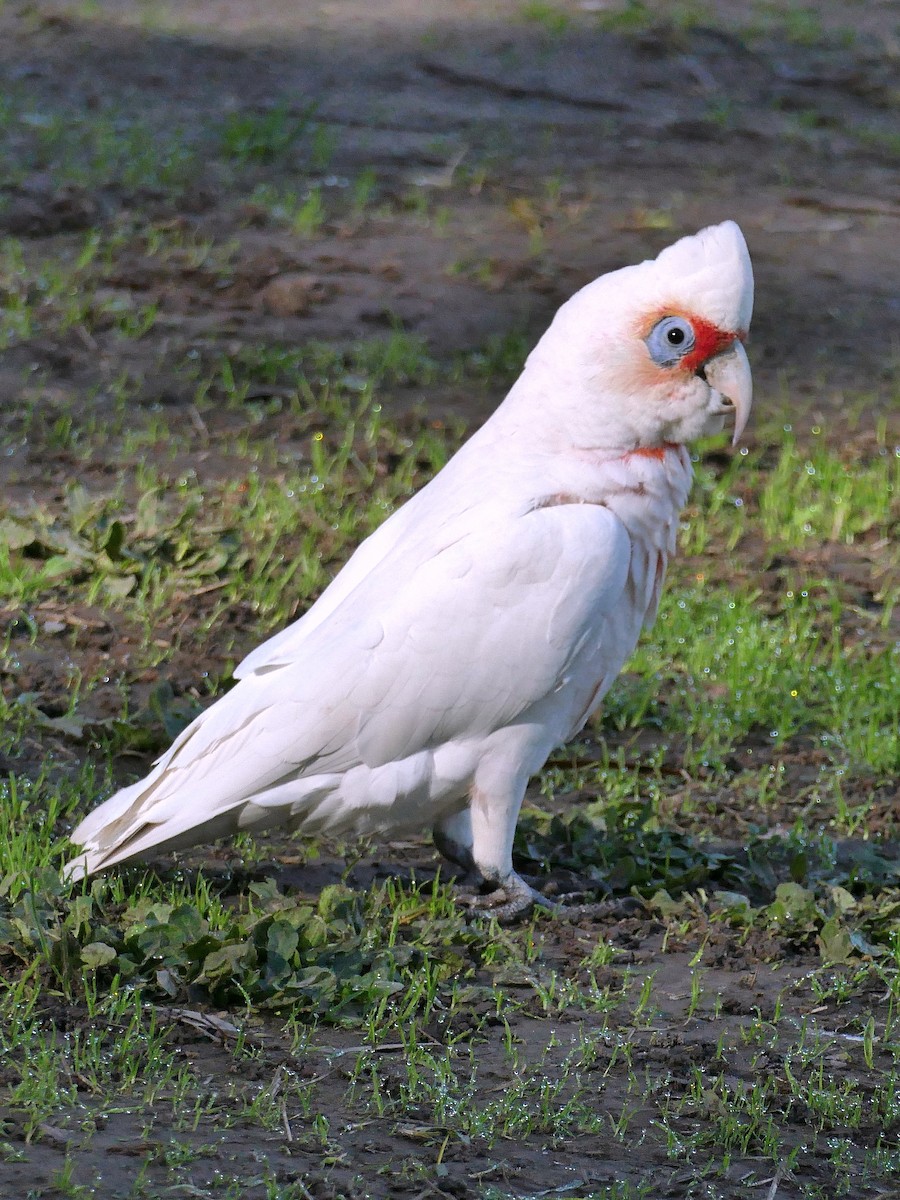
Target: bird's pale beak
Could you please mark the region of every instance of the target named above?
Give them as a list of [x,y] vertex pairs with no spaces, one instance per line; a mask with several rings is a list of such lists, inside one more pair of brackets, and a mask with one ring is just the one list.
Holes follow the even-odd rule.
[[752,375],[748,359],[742,343],[736,339],[728,349],[710,359],[705,365],[703,374],[709,385],[730,403],[735,415],[732,445],[737,443],[747,423],[752,405]]

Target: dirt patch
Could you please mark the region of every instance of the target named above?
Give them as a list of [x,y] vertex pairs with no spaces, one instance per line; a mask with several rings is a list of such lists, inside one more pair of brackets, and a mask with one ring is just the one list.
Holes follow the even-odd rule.
[[[489,16],[473,8],[447,19],[438,6],[391,4],[372,16],[322,8],[289,16],[283,6],[264,5],[251,20],[230,9],[224,30],[203,4],[162,12],[168,33],[130,29],[130,6],[98,5],[87,22],[73,10],[37,7],[30,24],[9,10],[2,16],[5,69],[12,93],[26,96],[35,122],[64,111],[94,111],[120,121],[138,117],[160,145],[177,130],[191,155],[189,179],[173,202],[162,183],[129,185],[111,164],[104,183],[60,183],[35,169],[9,188],[1,220],[9,231],[40,239],[139,208],[177,219],[202,237],[233,238],[227,274],[171,263],[161,271],[124,256],[117,285],[158,304],[168,356],[199,345],[212,353],[229,341],[349,340],[395,323],[422,335],[439,355],[480,345],[490,332],[539,331],[561,298],[603,270],[655,252],[676,234],[731,215],[746,229],[757,271],[758,299],[751,351],[762,404],[844,420],[845,391],[870,396],[892,420],[889,338],[895,301],[889,254],[900,212],[892,142],[890,23],[886,7],[869,6],[851,41],[828,31],[841,12],[820,6],[816,25],[789,37],[774,15],[749,38],[740,12],[723,8],[715,24],[648,23],[643,31],[619,31],[570,5],[564,26],[550,27],[511,4]],[[377,173],[379,195],[395,213],[340,221],[321,239],[254,229],[253,176],[225,182],[215,154],[222,119],[237,111],[301,110],[312,102],[327,144],[328,167],[311,175],[326,197],[341,198],[363,171]],[[94,345],[28,346],[28,356],[68,384],[102,383],[112,371],[157,374],[158,337],[128,348],[129,361],[102,335]],[[311,149],[303,144],[255,174],[274,186],[308,188]],[[311,281],[303,307],[274,313],[264,299],[274,280],[300,273]],[[414,198],[440,217],[438,229],[406,208]],[[487,396],[466,418],[482,415],[496,398]]]

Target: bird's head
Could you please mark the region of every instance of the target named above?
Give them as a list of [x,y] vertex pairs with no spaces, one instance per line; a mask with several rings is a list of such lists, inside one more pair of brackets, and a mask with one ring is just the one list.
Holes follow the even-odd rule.
[[536,369],[545,373],[552,361],[560,383],[577,402],[573,433],[580,444],[628,451],[682,442],[723,429],[726,415],[733,415],[735,443],[746,425],[752,398],[751,370],[742,343],[749,327],[753,301],[753,271],[744,238],[736,223],[727,221],[681,239],[661,252],[656,258],[606,274],[579,291],[561,309],[531,357]]

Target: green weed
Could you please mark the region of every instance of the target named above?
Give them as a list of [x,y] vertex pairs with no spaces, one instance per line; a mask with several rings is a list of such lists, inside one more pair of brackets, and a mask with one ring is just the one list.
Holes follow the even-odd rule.
[[221,130],[221,143],[224,154],[240,162],[271,163],[289,154],[310,127],[317,105],[311,104],[296,113],[288,103],[283,102],[262,113],[241,110],[230,113],[223,120]]

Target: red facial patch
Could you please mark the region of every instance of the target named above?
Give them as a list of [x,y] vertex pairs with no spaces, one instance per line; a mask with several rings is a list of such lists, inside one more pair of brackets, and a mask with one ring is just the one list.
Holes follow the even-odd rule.
[[672,305],[659,308],[650,319],[642,322],[640,336],[645,339],[653,327],[665,316],[677,316],[689,321],[694,331],[695,341],[693,348],[674,364],[675,369],[683,370],[687,373],[694,373],[711,358],[725,350],[736,340],[744,341],[745,331],[731,331],[723,330],[704,318],[695,315],[677,305]]
[[695,344],[691,351],[680,360],[679,367],[692,373],[697,371],[707,361],[730,346],[741,335],[736,332],[724,331],[702,318],[686,315],[694,330],[695,336]]

